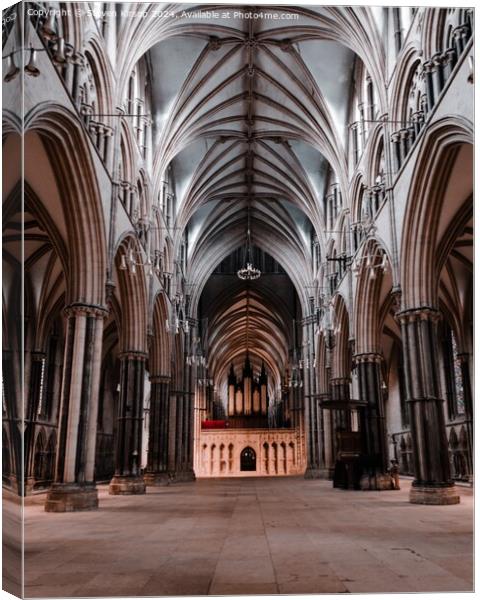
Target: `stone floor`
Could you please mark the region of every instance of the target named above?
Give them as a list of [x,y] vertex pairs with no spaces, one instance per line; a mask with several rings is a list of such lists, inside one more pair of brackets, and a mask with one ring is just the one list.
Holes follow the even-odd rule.
[[461,489],[461,504],[456,506],[421,506],[408,503],[408,480],[399,492],[350,492],[332,489],[330,481],[304,481],[300,478],[252,478],[243,479],[206,480],[160,488],[149,488],[147,495],[134,497],[108,496],[106,486],[100,487],[100,509],[96,512],[65,514],[45,513],[39,496],[25,509],[26,581],[25,596],[32,597],[242,594],[432,591],[471,591],[473,587],[472,491]]

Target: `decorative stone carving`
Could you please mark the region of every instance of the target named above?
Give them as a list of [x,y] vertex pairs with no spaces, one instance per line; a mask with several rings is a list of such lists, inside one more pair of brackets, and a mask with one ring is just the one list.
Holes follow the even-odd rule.
[[[196,470],[196,477],[225,477],[299,475],[304,473],[306,468],[306,461],[304,439],[298,428],[293,429],[241,429],[201,430],[198,445],[199,458]],[[256,456],[256,470],[241,470],[241,453],[246,448],[252,448]]]

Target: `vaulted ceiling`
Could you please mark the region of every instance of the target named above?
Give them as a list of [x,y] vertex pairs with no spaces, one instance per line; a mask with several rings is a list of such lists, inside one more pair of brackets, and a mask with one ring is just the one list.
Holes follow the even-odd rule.
[[[289,275],[300,299],[310,290],[311,236],[313,232],[324,246],[324,199],[329,185],[335,181],[345,190],[347,179],[346,149],[352,80],[358,54],[355,48],[375,42],[375,35],[366,35],[366,29],[377,30],[371,17],[360,8],[356,17],[364,25],[350,31],[352,20],[346,10],[315,7],[200,7],[230,17],[202,18],[194,7],[185,6],[190,17],[179,19],[150,51],[156,152],[155,171],[162,174],[169,166],[177,200],[176,231],[188,230],[188,283],[197,290],[192,303],[198,303],[202,289],[219,262],[244,243],[248,210],[250,214],[252,243],[274,257]],[[260,290],[249,296],[245,287],[237,289],[216,311],[209,310],[212,358],[211,370],[223,381],[230,363],[244,361],[250,322],[250,344],[256,348],[253,360],[265,360],[278,385],[290,349],[279,316]],[[263,19],[244,18],[246,14],[263,11]]]
[[[177,228],[182,232],[188,225],[191,280],[199,281],[198,276],[209,256],[215,257],[206,269],[212,271],[217,261],[239,246],[245,229],[247,203],[251,208],[253,242],[282,262],[279,247],[288,248],[293,265],[284,265],[288,273],[307,260],[312,229],[323,243],[323,199],[328,184],[335,180],[346,186],[346,165],[345,150],[352,75],[357,55],[353,49],[361,37],[369,38],[361,27],[354,37],[348,35],[348,14],[319,7],[186,7],[190,17],[179,19],[150,51],[154,120],[156,132],[156,172],[161,173],[170,165],[177,198]],[[199,9],[229,13],[229,18],[201,18]],[[373,21],[361,9],[356,17],[376,31]],[[261,11],[264,18],[252,19],[244,15]],[[196,265],[195,256],[201,256],[202,265]],[[298,281],[297,287],[308,285],[308,281]],[[266,235],[265,224],[274,231]],[[219,228],[228,234],[218,236]]]

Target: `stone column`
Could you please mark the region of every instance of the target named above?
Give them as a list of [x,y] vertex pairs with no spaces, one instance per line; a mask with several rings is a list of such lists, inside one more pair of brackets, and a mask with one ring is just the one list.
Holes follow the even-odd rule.
[[[189,383],[187,381],[187,389],[182,396],[182,427],[181,450],[179,467],[177,470],[175,479],[178,481],[195,481],[195,476],[193,469],[193,433],[194,415],[193,404],[194,396],[190,389]],[[187,372],[190,373],[190,368]]]
[[304,404],[305,408],[304,415],[305,420],[306,440],[307,466],[304,475],[305,479],[314,479],[319,478],[315,439],[318,432],[317,429],[316,419],[317,417],[315,408],[316,404],[316,399],[310,394],[304,395]]
[[304,390],[306,443],[307,447],[307,467],[305,473],[305,479],[315,479],[324,478],[325,474],[322,468],[322,455],[319,437],[320,421],[322,417],[319,407],[319,395],[317,389],[318,382],[316,374],[315,345],[315,318],[313,302],[311,308],[312,314],[304,325],[303,338],[308,341],[304,354],[304,372],[303,370],[305,385]]
[[[116,52],[115,19],[106,15],[103,26],[103,36],[105,40],[106,46],[108,53],[111,58],[113,64],[115,64]],[[110,2],[106,4],[106,11],[110,11],[114,12],[116,7],[115,3]]]
[[391,135],[391,140],[393,145],[394,151],[395,163],[395,167],[396,171],[400,170],[400,169],[402,165],[402,161],[400,143],[400,136],[399,132],[396,132]]
[[[10,445],[10,473],[9,480],[12,487],[21,496],[24,492],[23,470],[24,458],[22,455],[22,438],[17,423],[21,423],[21,418],[18,418],[18,414],[22,415],[22,409],[18,405],[18,399],[23,400],[22,395],[16,384],[16,373],[19,366],[20,360],[16,360],[18,353],[4,348],[2,350],[3,399],[4,406],[3,425],[8,428]],[[6,467],[4,465],[4,475]]]
[[75,50],[76,49],[72,48],[70,58],[64,65],[62,72],[65,85],[66,89],[71,93],[72,89],[72,85],[74,72],[74,65],[72,61],[76,60],[75,59]]
[[360,400],[366,404],[361,410],[362,425],[363,465],[363,473],[360,483],[361,489],[370,490],[380,490],[391,489],[391,480],[387,472],[387,453],[385,419],[381,386],[381,367],[382,357],[374,352],[355,355],[358,375]]
[[473,477],[473,441],[474,437],[473,424],[473,403],[471,383],[470,372],[470,364],[471,356],[467,353],[459,353],[457,356],[460,362],[464,399],[465,415],[467,423],[467,431],[468,437],[467,441],[468,445],[468,466],[469,474]]
[[110,173],[114,173],[115,166],[114,165],[114,129],[108,126],[104,126],[105,144],[104,161],[107,169]]
[[443,89],[445,81],[444,78],[444,55],[439,52],[434,54],[431,58],[433,64],[434,72],[434,76],[435,96],[437,101]]
[[185,399],[184,390],[183,389],[175,391],[176,418],[174,423],[175,427],[175,466],[174,470],[171,474],[173,480],[177,481],[181,480],[182,465],[183,461],[185,430],[184,432],[185,424],[185,420],[184,416],[185,410]]
[[354,123],[351,128],[352,134],[352,146],[353,148],[354,166],[356,166],[358,162],[359,149],[358,146],[358,123]]
[[444,76],[446,81],[449,78],[453,71],[457,61],[457,56],[456,49],[452,47],[445,50],[444,57]]
[[193,397],[190,393],[183,390],[172,390],[170,393],[169,422],[168,440],[168,483],[195,481],[195,475],[193,469]]
[[118,411],[118,419],[115,454],[115,473],[110,483],[109,494],[116,495],[144,494],[146,490],[145,483],[140,471],[140,465],[142,446],[142,432],[145,365],[148,355],[139,351],[132,351],[120,354],[120,393]]
[[469,36],[469,29],[467,25],[463,24],[453,29],[453,35],[455,46],[457,53],[458,57],[460,57],[466,45],[467,40]]
[[170,377],[166,376],[153,376],[151,380],[149,441],[147,467],[144,479],[147,486],[161,485],[168,482],[168,443],[169,421],[169,407]]
[[[351,411],[349,407],[350,397],[350,378],[339,377],[330,379],[330,400],[335,407],[331,412],[331,420],[333,456],[334,464],[336,464],[338,447],[337,440],[337,432],[339,429],[347,432],[351,431]],[[342,408],[342,403],[346,407]]]
[[430,60],[424,61],[423,67],[425,75],[426,90],[428,111],[432,110],[435,104],[436,99],[435,95],[434,78],[433,74],[434,68],[434,63]]
[[94,464],[96,435],[103,327],[103,320],[108,312],[102,307],[79,304],[72,305],[66,309],[67,321],[59,426],[59,436],[54,483],[48,493],[45,508],[46,512],[62,512],[94,509],[98,507],[98,496],[94,481]]
[[[305,400],[309,403],[310,417],[310,422],[311,433],[309,439],[310,447],[307,456],[307,468],[305,474],[305,479],[328,479],[331,474],[329,466],[327,463],[327,456],[331,460],[330,446],[327,450],[327,445],[331,444],[331,438],[330,431],[325,429],[330,427],[330,410],[322,410],[322,404],[325,400],[325,396],[321,394],[314,394]],[[324,416],[328,413],[327,417]]]
[[440,395],[441,390],[439,372],[437,324],[441,314],[436,310],[428,307],[409,309],[396,314],[401,324],[404,356],[407,400],[409,406],[412,434],[415,479],[410,492],[410,502],[422,504],[457,504],[460,500],[451,477],[447,440],[444,417],[443,400]]
[[[332,410],[326,409],[322,409],[323,417],[323,445],[324,467],[324,475],[326,479],[332,479],[334,471],[335,461],[333,442],[334,437],[332,433],[332,425],[333,415]],[[329,401],[329,395],[327,394],[320,397],[321,406]]]
[[[312,408],[312,400],[311,396],[313,391],[307,367],[309,358],[308,350],[304,352],[304,357],[300,364],[300,375],[303,382],[303,400],[304,412],[303,416],[304,420],[305,442],[306,448],[306,460],[307,464],[304,476],[307,479],[315,478],[314,436],[313,434],[314,424],[314,416]],[[304,338],[308,339],[308,328],[304,325]]]
[[409,152],[410,148],[410,137],[408,128],[403,128],[399,131],[400,139],[401,159],[402,165],[405,160]]
[[35,443],[35,424],[39,406],[41,381],[43,362],[45,359],[45,353],[39,351],[30,353],[31,360],[29,393],[26,418],[25,422],[24,441],[25,457],[24,459],[25,495],[32,491],[34,483],[34,465]]
[[331,379],[331,392],[330,397],[332,402],[337,406],[345,403],[345,408],[339,408],[336,410],[335,421],[335,427],[340,427],[345,431],[351,431],[351,412],[349,407],[350,397],[350,379],[342,377],[340,378],[335,378]]
[[82,70],[84,67],[84,56],[80,53],[75,53],[73,56],[71,83],[69,88],[71,93],[74,104],[80,109],[80,87],[82,75]]
[[186,395],[186,421],[187,425],[185,429],[186,434],[185,443],[186,452],[185,455],[184,471],[187,475],[187,480],[194,480],[195,477],[193,465],[194,457],[194,403],[195,395],[189,385],[189,389]]
[[421,117],[423,113],[421,112],[423,111],[418,111],[414,113],[413,112],[412,117],[414,132],[414,137],[416,140],[416,138],[419,134],[422,126]]

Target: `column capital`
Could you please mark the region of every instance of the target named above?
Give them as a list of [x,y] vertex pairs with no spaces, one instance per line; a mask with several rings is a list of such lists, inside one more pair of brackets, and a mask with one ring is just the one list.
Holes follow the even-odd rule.
[[447,60],[451,59],[454,57],[456,57],[457,52],[455,48],[453,47],[449,47],[451,48],[447,48],[444,53]]
[[140,360],[146,362],[148,358],[148,354],[145,352],[137,350],[126,350],[122,352],[118,354],[118,356],[120,360]]
[[108,279],[105,284],[105,291],[107,304],[110,304],[113,297],[116,286],[114,281],[110,279]]
[[83,53],[79,51],[74,49],[74,51],[72,54],[72,58],[71,56],[74,65],[79,67],[84,68],[85,66],[86,59],[84,54]]
[[400,135],[398,131],[397,131],[391,134],[391,140],[393,143],[397,143],[399,141],[400,137]]
[[64,311],[67,317],[86,316],[94,316],[99,318],[103,318],[107,317],[109,313],[108,309],[104,306],[100,305],[96,305],[86,304],[78,302],[79,303],[73,303],[65,307]]
[[435,66],[442,66],[445,57],[443,53],[442,52],[438,52],[433,55],[432,54],[431,60]]
[[114,129],[110,126],[103,123],[103,133],[105,137],[112,137],[114,134]]
[[354,356],[354,360],[356,364],[365,363],[376,363],[380,364],[383,360],[383,356],[381,354],[374,352],[368,352],[364,353],[359,353]]
[[407,309],[397,312],[395,316],[399,321],[401,323],[409,323],[419,321],[429,321],[434,322],[439,321],[442,317],[441,312],[437,309],[430,307],[426,306],[417,308]]
[[329,401],[331,398],[330,393],[320,393],[315,395],[315,396],[321,405],[322,404]]
[[168,375],[151,375],[149,379],[152,384],[155,383],[170,383],[172,378]]
[[351,379],[347,377],[340,377],[336,378],[332,378],[329,383],[333,386],[345,385],[349,385],[351,383]]
[[452,33],[454,37],[459,37],[466,36],[468,33],[469,28],[468,25],[464,23],[458,26],[453,29]]
[[429,60],[428,60],[423,63],[423,67],[426,72],[429,73],[433,72],[434,68],[434,63],[431,59]]

